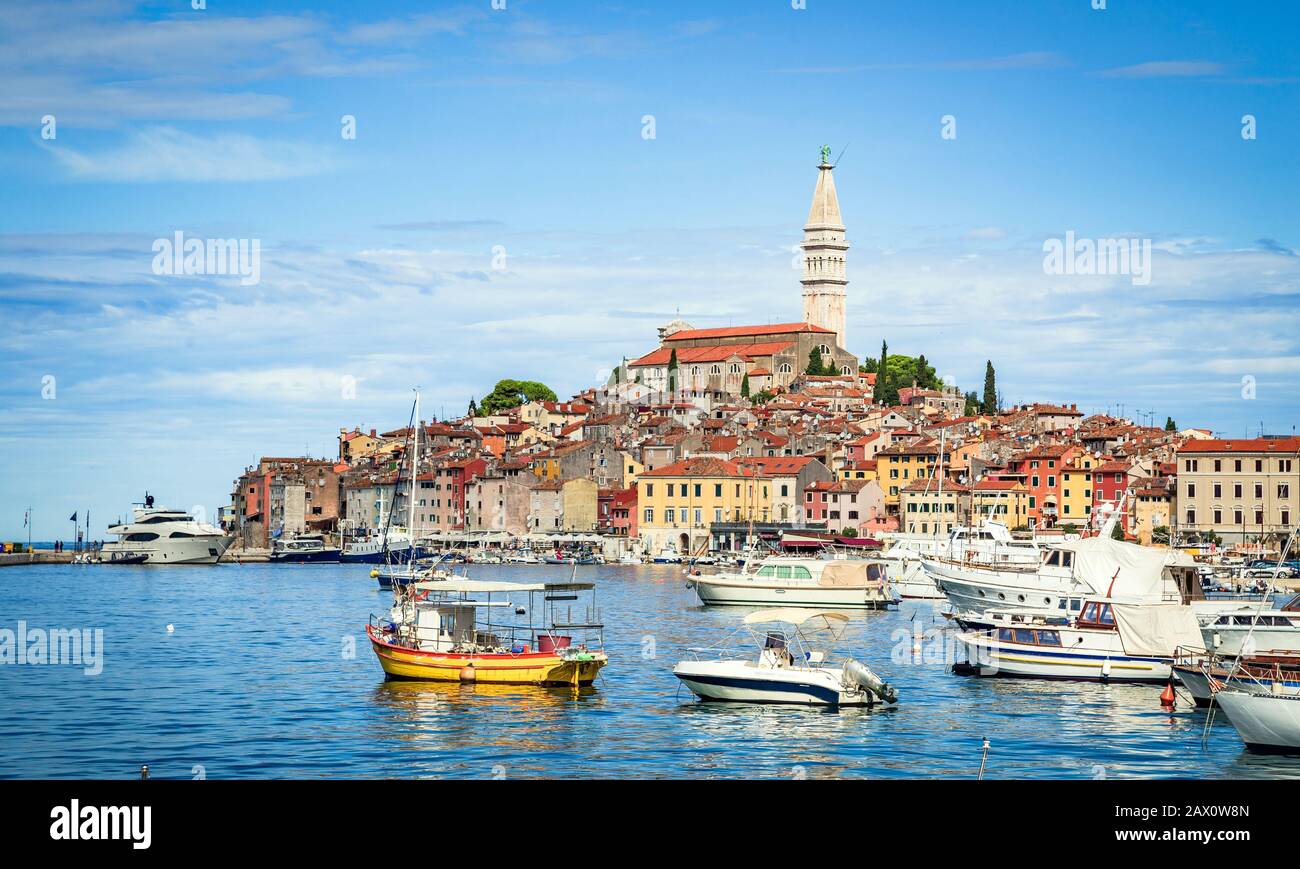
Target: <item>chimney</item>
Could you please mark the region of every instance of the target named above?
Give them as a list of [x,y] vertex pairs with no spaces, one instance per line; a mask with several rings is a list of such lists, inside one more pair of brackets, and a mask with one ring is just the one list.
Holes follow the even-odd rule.
[[376,429],[372,428],[369,431],[369,436],[372,438],[376,437]]

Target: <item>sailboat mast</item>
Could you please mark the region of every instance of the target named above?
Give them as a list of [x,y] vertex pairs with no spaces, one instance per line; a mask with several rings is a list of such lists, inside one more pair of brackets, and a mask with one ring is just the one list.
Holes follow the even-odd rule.
[[413,436],[412,463],[410,490],[408,494],[408,535],[413,544],[415,533],[415,495],[418,479],[419,443],[419,435],[421,426],[420,407],[420,396],[417,388],[415,392],[415,406],[414,410],[415,424]]

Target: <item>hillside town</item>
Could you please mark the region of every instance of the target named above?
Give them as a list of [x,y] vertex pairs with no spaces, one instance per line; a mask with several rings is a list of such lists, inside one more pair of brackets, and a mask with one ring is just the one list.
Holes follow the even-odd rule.
[[945,535],[955,527],[993,517],[1015,532],[1049,535],[1086,534],[1119,509],[1113,533],[1143,544],[1221,544],[1267,552],[1292,527],[1300,483],[1300,439],[1291,436],[1222,441],[1205,429],[1147,425],[1129,418],[1085,413],[1074,404],[1032,403],[1004,407],[990,360],[981,396],[939,381],[926,357],[891,354],[883,341],[879,357],[862,359],[846,350],[847,239],[827,148],[823,149],[803,240],[801,321],[703,329],[677,318],[659,329],[658,346],[618,364],[607,382],[563,400],[536,381],[503,380],[460,418],[419,422],[421,449],[413,490],[408,472],[411,429],[341,428],[334,458],[265,457],[238,477],[222,522],[244,550],[266,549],[278,538],[313,533],[353,539],[410,522],[409,535],[457,546],[495,545],[526,538],[542,546],[600,548],[606,557],[694,557],[801,534],[869,542],[891,532]]

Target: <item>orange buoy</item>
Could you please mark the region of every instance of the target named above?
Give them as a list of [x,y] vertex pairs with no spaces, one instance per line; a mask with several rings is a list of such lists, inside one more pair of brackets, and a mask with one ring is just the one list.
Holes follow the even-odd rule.
[[475,670],[472,664],[468,664],[460,670],[459,675],[460,682],[472,682],[476,681],[476,675]]
[[1174,706],[1176,696],[1172,681],[1167,683],[1165,688],[1161,695],[1161,702],[1162,706]]

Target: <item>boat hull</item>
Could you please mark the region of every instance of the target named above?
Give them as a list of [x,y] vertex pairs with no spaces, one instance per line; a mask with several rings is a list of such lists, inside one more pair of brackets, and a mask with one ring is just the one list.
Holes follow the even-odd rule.
[[881,587],[797,585],[778,586],[742,581],[723,581],[713,577],[697,577],[692,580],[699,598],[704,605],[818,607],[832,609],[884,609],[896,602],[881,591]]
[[339,563],[342,551],[335,549],[319,550],[288,552],[273,552],[269,559],[271,563]]
[[466,655],[426,652],[393,645],[383,640],[373,628],[368,627],[367,632],[378,660],[388,678],[404,680],[557,686],[582,686],[591,684],[607,661],[603,653],[589,653],[585,660],[548,653]]
[[762,668],[745,665],[737,666],[736,662],[692,662],[680,662],[674,669],[674,675],[702,701],[768,704],[787,704],[817,706],[872,706],[877,700],[869,691],[846,691],[835,674],[840,671],[825,669],[788,669]]
[[1051,584],[1044,583],[1037,573],[1029,571],[1012,571],[970,566],[958,566],[928,561],[922,563],[928,576],[943,593],[958,613],[981,613],[991,608],[1006,609],[1056,609],[1061,607],[1062,600],[1090,593],[1089,589],[1076,587],[1071,591],[1055,583],[1059,579],[1053,576]]
[[1170,679],[1172,659],[1137,657],[1106,651],[1073,650],[1009,644],[991,639],[984,635],[962,632],[955,636],[966,655],[967,665],[958,665],[959,671],[970,675],[1109,682],[1166,682]]
[[146,556],[142,563],[153,565],[209,565],[217,563],[233,542],[232,537],[189,537],[191,538],[163,539],[156,542],[114,542],[105,544],[100,553],[101,560],[110,561],[114,555],[135,556]]
[[932,599],[943,600],[946,596],[924,569],[919,560],[898,561],[900,568],[895,576],[895,571],[891,569],[890,578],[891,585],[899,597],[905,599]]
[[1300,752],[1300,696],[1290,696],[1250,693],[1233,690],[1218,693],[1217,701],[1238,733],[1249,748],[1270,751]]

